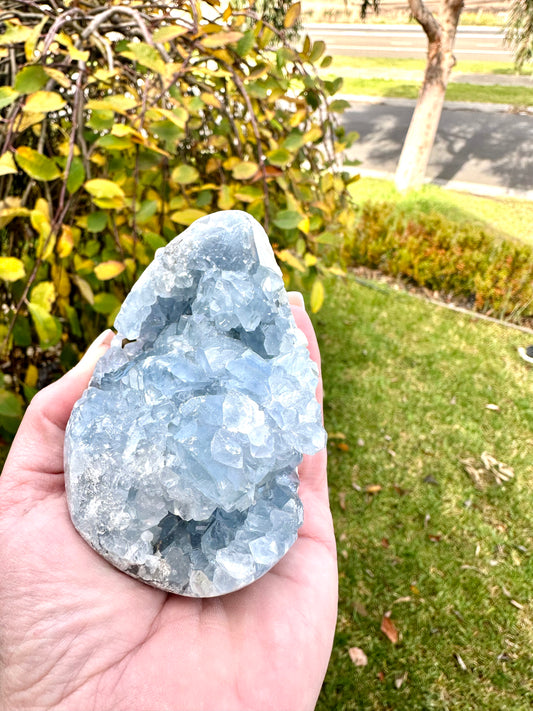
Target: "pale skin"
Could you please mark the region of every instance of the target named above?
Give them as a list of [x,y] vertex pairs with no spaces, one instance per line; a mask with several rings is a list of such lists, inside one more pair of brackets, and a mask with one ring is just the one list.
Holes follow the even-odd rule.
[[[34,398],[21,425],[0,479],[0,711],[36,711],[55,709],[65,711],[293,711],[314,709],[330,656],[337,612],[337,575],[335,542],[328,500],[325,451],[304,459],[300,472],[305,521],[294,546],[270,572],[250,586],[227,596],[202,600],[168,594],[148,586],[116,570],[86,544],[71,525],[64,488],[63,461],[64,430],[72,408],[86,386],[96,362],[108,347],[109,338],[92,346],[78,366]],[[319,351],[311,324],[297,297],[291,298],[297,325],[306,333],[312,357],[319,363]]]

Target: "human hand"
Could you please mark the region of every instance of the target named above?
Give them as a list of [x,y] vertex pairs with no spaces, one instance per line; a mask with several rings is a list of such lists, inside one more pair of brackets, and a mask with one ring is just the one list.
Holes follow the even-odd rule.
[[[38,393],[28,408],[0,478],[0,711],[60,709],[64,711],[202,711],[275,710],[314,709],[330,656],[337,610],[337,576],[335,543],[328,499],[325,450],[304,460],[299,469],[305,518],[296,543],[273,569],[250,586],[229,595],[207,599],[186,598],[159,591],[118,571],[91,549],[73,528],[68,511],[64,486],[63,461],[64,432],[72,407],[88,384],[94,365],[109,346],[110,332],[102,342],[93,344],[81,362],[61,379]],[[312,325],[303,308],[293,304],[294,319],[307,336],[312,358],[319,363],[319,352]],[[321,383],[317,394],[322,401]]]

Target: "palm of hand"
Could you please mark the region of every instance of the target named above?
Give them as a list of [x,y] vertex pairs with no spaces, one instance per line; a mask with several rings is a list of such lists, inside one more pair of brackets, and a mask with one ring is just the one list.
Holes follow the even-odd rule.
[[[55,416],[45,398],[38,398],[0,479],[0,709],[57,709],[77,711],[189,709],[313,709],[329,658],[336,613],[336,569],[335,546],[325,480],[325,453],[304,460],[301,492],[306,518],[296,544],[276,567],[252,586],[223,597],[204,600],[168,595],[118,572],[89,548],[72,526],[66,505],[62,467],[63,428],[72,406],[89,378],[69,374],[55,388]],[[30,454],[24,445],[37,428],[40,432]],[[44,467],[38,450],[46,442],[49,457]]]

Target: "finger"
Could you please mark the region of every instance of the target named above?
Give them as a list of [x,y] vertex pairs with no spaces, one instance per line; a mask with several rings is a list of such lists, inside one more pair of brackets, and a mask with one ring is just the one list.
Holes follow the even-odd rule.
[[26,477],[32,473],[50,474],[63,473],[63,459],[64,431],[74,404],[81,396],[88,384],[96,363],[109,347],[114,332],[108,330],[101,334],[91,345],[79,363],[59,380],[43,389],[34,397],[27,410],[11,448],[1,479],[5,482],[22,475]]

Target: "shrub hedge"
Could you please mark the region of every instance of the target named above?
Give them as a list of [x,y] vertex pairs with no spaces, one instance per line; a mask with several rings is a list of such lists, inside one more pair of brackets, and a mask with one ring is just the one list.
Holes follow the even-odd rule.
[[3,374],[0,378],[0,438],[15,430],[23,408],[37,389],[74,364],[89,342],[107,325],[112,324],[123,298],[158,249],[198,217],[216,210],[243,209],[264,223],[288,278],[292,273],[310,289],[315,310],[323,299],[322,275],[339,256],[344,242],[353,231],[355,213],[346,187],[353,179],[342,168],[341,153],[351,141],[336,118],[349,104],[334,97],[343,80],[322,81],[314,65],[329,66],[324,42],[305,38],[297,45],[287,39],[300,14],[299,2],[289,7],[280,29],[247,8],[220,7],[218,0],[171,0],[155,3],[54,0],[53,6],[21,0],[3,0],[0,16],[0,350]]
[[421,213],[414,215],[391,203],[370,202],[362,206],[354,237],[349,248],[352,265],[366,266],[395,276],[407,278],[414,284],[432,289],[446,295],[461,297],[477,310],[490,313],[499,317],[523,318],[533,316],[533,247],[513,241],[501,239],[494,233],[472,224],[459,224],[434,211],[427,214]]

